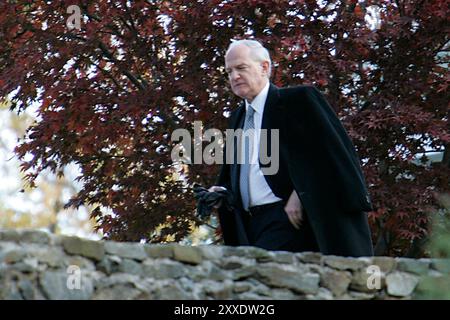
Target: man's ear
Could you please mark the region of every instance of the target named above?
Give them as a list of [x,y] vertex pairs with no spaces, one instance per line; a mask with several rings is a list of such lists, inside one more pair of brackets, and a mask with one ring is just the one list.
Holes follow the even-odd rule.
[[266,75],[271,76],[267,73],[269,73],[269,62],[267,61],[263,61],[262,63],[261,61],[261,65],[263,69],[263,71],[264,71]]

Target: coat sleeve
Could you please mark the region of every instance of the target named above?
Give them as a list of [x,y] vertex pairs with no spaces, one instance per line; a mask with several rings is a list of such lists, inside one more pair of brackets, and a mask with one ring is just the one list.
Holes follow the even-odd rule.
[[217,178],[216,183],[217,186],[221,186],[226,188],[231,191],[231,183],[230,168],[230,164],[226,164],[226,144],[223,149],[223,163],[220,170],[219,174]]
[[[222,164],[219,174],[216,180],[216,185],[218,186],[222,186],[228,189],[229,190],[231,190],[231,165],[226,161],[227,159],[227,150],[226,145],[227,145],[226,141],[225,141],[223,149],[223,153]],[[228,121],[228,125],[227,128],[231,128],[232,119],[233,119],[235,112],[233,112]]]
[[[235,246],[240,244],[238,237],[238,229],[235,214],[233,210],[229,210],[226,206],[222,205],[218,208],[218,215],[221,233],[225,245]],[[231,164],[226,164],[226,142],[223,149],[223,163],[220,170],[219,174],[216,180],[216,185],[225,187],[228,191],[233,191],[231,185]],[[228,128],[230,128],[232,118],[230,117],[228,124]]]
[[336,207],[348,212],[372,211],[372,207],[357,154],[351,140],[337,116],[320,91],[311,86],[293,87],[287,95],[288,107],[287,119],[288,125],[290,174],[297,191],[304,191],[318,204],[325,202],[331,203]]

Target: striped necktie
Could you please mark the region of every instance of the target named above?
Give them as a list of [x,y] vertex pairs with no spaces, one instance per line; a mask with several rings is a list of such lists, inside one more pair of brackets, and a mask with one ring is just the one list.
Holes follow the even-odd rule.
[[[248,105],[244,125],[242,139],[241,141],[244,145],[243,159],[242,163],[240,167],[240,189],[243,206],[244,209],[248,211],[248,208],[250,204],[249,176],[250,174],[250,166],[252,158],[253,141],[254,129],[255,129],[254,122],[254,113],[255,111],[251,105]],[[247,130],[252,129],[249,131]]]

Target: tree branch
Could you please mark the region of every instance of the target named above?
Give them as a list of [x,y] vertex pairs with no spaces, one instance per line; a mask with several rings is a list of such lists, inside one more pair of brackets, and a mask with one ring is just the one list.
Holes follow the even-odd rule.
[[110,71],[106,70],[103,68],[98,64],[91,60],[91,63],[95,65],[99,70],[110,78],[118,88],[119,89],[123,91],[125,91],[125,90],[118,82],[114,77]]
[[[147,88],[139,81],[137,77],[127,70],[123,70],[124,75],[136,86],[141,90],[146,90]],[[106,46],[102,41],[98,40],[98,43],[99,47],[105,56],[109,59],[117,64],[120,64],[120,61],[116,59]]]

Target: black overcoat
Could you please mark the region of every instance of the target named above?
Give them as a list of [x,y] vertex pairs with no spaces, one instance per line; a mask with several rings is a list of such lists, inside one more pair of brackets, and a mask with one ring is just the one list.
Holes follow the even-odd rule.
[[[340,121],[335,113],[319,90],[312,86],[302,86],[279,88],[271,83],[264,109],[261,129],[279,129],[279,169],[275,174],[263,175],[275,195],[287,201],[294,188],[300,199],[317,241],[320,251],[324,254],[332,254],[346,256],[369,256],[373,254],[371,238],[367,220],[367,213],[372,207],[357,154],[351,141]],[[249,245],[241,217],[242,209],[239,187],[239,165],[235,161],[231,164],[223,164],[217,183],[232,191],[235,199],[235,210],[230,211],[223,207],[219,208],[219,218],[225,245]],[[229,129],[242,128],[245,116],[245,104],[241,103],[239,107],[232,112],[229,121]],[[267,150],[271,150],[271,139],[269,134]],[[234,152],[236,152],[237,141],[234,142]],[[260,167],[266,166],[260,162]]]

